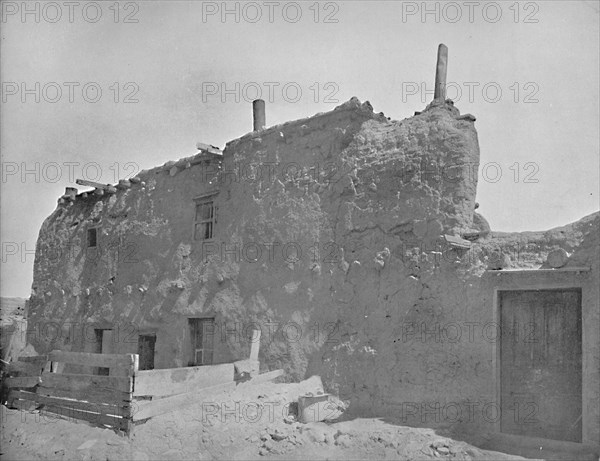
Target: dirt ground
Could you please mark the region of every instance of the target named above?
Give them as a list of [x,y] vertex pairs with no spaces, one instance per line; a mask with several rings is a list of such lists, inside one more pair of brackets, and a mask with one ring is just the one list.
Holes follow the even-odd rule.
[[449,438],[431,429],[415,428],[397,425],[374,418],[349,419],[331,423],[322,422],[303,424],[287,417],[289,403],[297,400],[297,396],[319,389],[320,379],[314,377],[301,383],[293,384],[278,383],[242,384],[232,391],[216,393],[202,403],[195,403],[184,409],[155,417],[136,425],[130,437],[119,435],[109,428],[94,427],[84,422],[62,419],[41,410],[22,412],[1,407],[2,434],[0,441],[3,460],[37,460],[41,459],[74,460],[134,460],[285,459],[293,460],[360,459],[402,459],[503,460],[523,458],[477,448],[465,442]]

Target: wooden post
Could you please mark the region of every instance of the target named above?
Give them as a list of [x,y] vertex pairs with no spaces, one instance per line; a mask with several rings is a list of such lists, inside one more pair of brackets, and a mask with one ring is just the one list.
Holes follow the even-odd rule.
[[439,99],[443,101],[446,99],[446,85],[447,71],[448,49],[444,44],[440,44],[438,48],[437,61],[435,82],[434,95],[434,101]]
[[77,179],[76,182],[79,185],[87,186],[96,188],[95,193],[102,196],[104,191],[110,194],[113,194],[117,192],[117,188],[109,184],[103,184],[87,180]]
[[133,354],[133,363],[131,371],[131,376],[136,376],[139,370],[139,354]]
[[259,131],[264,129],[266,125],[265,105],[265,101],[261,99],[253,100],[252,106],[253,104],[253,131]]
[[253,330],[251,343],[250,360],[253,361],[258,361],[259,350],[260,346],[261,330]]

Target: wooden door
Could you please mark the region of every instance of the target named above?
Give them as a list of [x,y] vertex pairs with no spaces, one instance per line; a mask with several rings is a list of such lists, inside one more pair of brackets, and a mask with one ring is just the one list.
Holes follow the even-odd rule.
[[582,424],[582,345],[581,322],[581,290],[562,290],[510,291],[500,292],[499,299],[501,323],[500,357],[501,405],[501,431],[506,433],[568,441],[581,442]]

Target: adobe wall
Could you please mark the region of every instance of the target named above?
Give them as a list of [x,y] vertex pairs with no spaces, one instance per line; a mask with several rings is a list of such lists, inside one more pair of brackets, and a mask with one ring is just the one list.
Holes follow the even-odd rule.
[[[220,163],[219,156],[207,155],[204,159],[195,157],[191,166],[187,158],[178,163],[179,170],[176,176],[169,174],[175,162],[140,174],[140,182],[132,183],[131,188],[100,197],[92,193],[78,196],[75,201],[60,204],[42,226],[37,244],[32,295],[28,304],[30,323],[29,339],[39,352],[53,349],[95,351],[94,328],[115,328],[110,353],[137,353],[138,334],[157,333],[155,364],[157,368],[185,366],[189,357],[184,354],[189,342],[187,320],[181,313],[200,311],[208,291],[202,280],[207,277],[201,266],[191,262],[193,224],[195,209],[193,198],[216,189],[215,184],[210,182]],[[86,239],[88,227],[98,227],[98,248],[88,248]],[[191,284],[190,279],[195,283],[192,303],[181,297],[184,283]],[[215,361],[231,361],[230,355],[219,350]],[[58,322],[64,331],[57,333],[54,322]]]
[[[402,415],[407,403],[469,406],[469,402],[495,402],[493,370],[494,314],[488,307],[491,294],[482,278],[494,251],[512,250],[515,242],[524,243],[518,257],[508,264],[515,268],[541,265],[548,251],[559,246],[575,250],[589,230],[576,235],[490,235],[483,218],[474,213],[479,149],[473,116],[461,116],[452,103],[432,104],[419,115],[400,121],[391,121],[354,98],[333,111],[249,134],[226,145],[220,172],[213,178],[219,164],[217,159],[172,172],[172,164],[140,175],[141,183],[111,196],[79,198],[70,207],[61,204],[42,226],[36,252],[33,292],[29,305],[30,322],[66,321],[100,325],[125,325],[125,334],[114,345],[112,352],[137,352],[137,334],[156,332],[156,368],[186,366],[190,342],[187,318],[214,315],[218,330],[215,334],[215,363],[248,357],[250,346],[247,336],[256,325],[262,329],[260,359],[263,369],[283,368],[291,381],[313,374],[321,375],[327,388],[352,402],[350,412]],[[194,197],[216,190],[219,209],[215,240],[211,242],[193,242]],[[121,238],[121,257],[105,250],[94,262],[85,244],[85,228],[89,223],[101,224],[100,244]],[[50,348],[80,350],[95,347],[78,336],[66,342],[64,335],[51,345],[41,334],[32,339],[39,353]],[[410,424],[445,425],[450,419],[425,414],[420,410],[405,415]],[[448,245],[443,236],[468,237],[473,241],[470,251]],[[42,256],[69,244],[74,250],[51,258]],[[131,255],[124,243],[133,242]]]
[[[440,190],[435,179],[422,181],[420,170],[430,163],[477,164],[478,158],[477,138],[472,122],[456,120],[457,110],[446,104],[407,121],[392,122],[354,99],[331,112],[248,135],[228,144],[224,154],[223,174],[215,182],[216,159],[171,172],[173,162],[139,175],[141,182],[111,195],[82,197],[58,206],[40,229],[29,314],[34,325],[45,320],[77,325],[71,334],[45,334],[31,335],[31,342],[40,350],[51,348],[94,350],[93,330],[75,331],[81,324],[93,324],[100,329],[120,325],[123,333],[116,337],[113,352],[135,351],[137,340],[134,333],[157,332],[156,367],[186,366],[187,316],[214,316],[226,330],[255,321],[272,329],[291,320],[303,328],[301,340],[284,342],[282,335],[264,335],[263,359],[269,367],[285,367],[296,379],[305,373],[309,355],[322,347],[322,338],[307,340],[306,325],[320,322],[318,330],[334,327],[340,307],[344,307],[352,287],[345,280],[362,258],[377,280],[388,257],[385,248],[398,253],[398,243],[411,239],[431,245],[443,231],[455,234],[470,227],[477,181],[451,181]],[[217,238],[209,247],[192,240],[194,197],[221,189],[215,200],[219,207]],[[246,355],[249,346],[242,332],[227,333],[223,347],[218,347],[216,362]],[[99,226],[99,249],[86,248],[86,231],[89,226]],[[249,164],[262,167],[262,173],[253,177],[244,168]],[[257,243],[263,250],[257,262],[251,254]],[[299,177],[298,164],[310,171]],[[298,249],[302,254],[297,262],[290,262]],[[54,336],[60,336],[51,344],[46,343]]]
[[567,262],[566,267],[590,267],[591,271],[587,280],[583,285],[582,297],[583,321],[583,373],[582,377],[584,398],[584,440],[590,443],[600,444],[600,218],[597,213],[595,224],[585,236],[581,243]]
[[[278,178],[272,183],[234,182],[223,189],[221,208],[239,210],[219,221],[224,233],[239,242],[265,241],[297,242],[305,256],[295,263],[277,260],[270,264],[255,264],[242,260],[235,272],[225,274],[241,292],[252,294],[232,309],[245,312],[247,317],[262,323],[274,320],[285,324],[291,321],[304,326],[302,338],[294,342],[274,341],[263,350],[269,363],[286,369],[293,378],[318,372],[341,397],[353,397],[356,408],[372,409],[375,402],[384,402],[387,407],[399,399],[433,398],[477,395],[488,386],[485,371],[486,356],[480,345],[466,342],[454,346],[419,340],[402,343],[402,327],[425,320],[428,325],[458,320],[486,322],[486,314],[479,309],[477,286],[468,282],[473,266],[456,260],[457,253],[441,244],[442,235],[472,231],[477,175],[470,175],[467,168],[480,162],[477,135],[472,121],[458,119],[458,111],[449,104],[431,108],[420,115],[396,123],[371,113],[370,107],[351,100],[345,107],[357,106],[353,116],[362,124],[328,130],[317,117],[285,130],[286,126],[228,144],[223,169],[235,160],[301,162],[308,166],[333,162],[336,170],[331,181],[314,178],[310,171],[299,179]],[[323,253],[314,260],[311,250],[318,241]],[[441,166],[446,166],[446,180],[441,180]]]

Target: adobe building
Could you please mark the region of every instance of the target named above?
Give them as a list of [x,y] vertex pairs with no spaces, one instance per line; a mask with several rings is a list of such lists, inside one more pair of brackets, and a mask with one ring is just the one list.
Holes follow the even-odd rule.
[[495,234],[476,210],[477,169],[480,156],[474,115],[462,115],[444,93],[447,49],[440,47],[434,100],[422,112],[401,121],[391,120],[354,98],[329,112],[266,128],[264,101],[254,103],[254,130],[219,149],[201,143],[197,155],[170,162],[112,186],[79,181],[95,188],[84,193],[69,187],[53,213],[43,223],[37,244],[32,295],[28,304],[30,341],[39,354],[53,349],[109,353],[140,353],[140,368],[169,368],[229,362],[248,356],[252,329],[261,329],[260,363],[264,369],[284,368],[290,381],[319,373],[329,390],[350,401],[350,413],[399,416],[408,424],[435,426],[462,424],[493,431],[600,445],[600,349],[598,212],[566,227],[541,233]]

